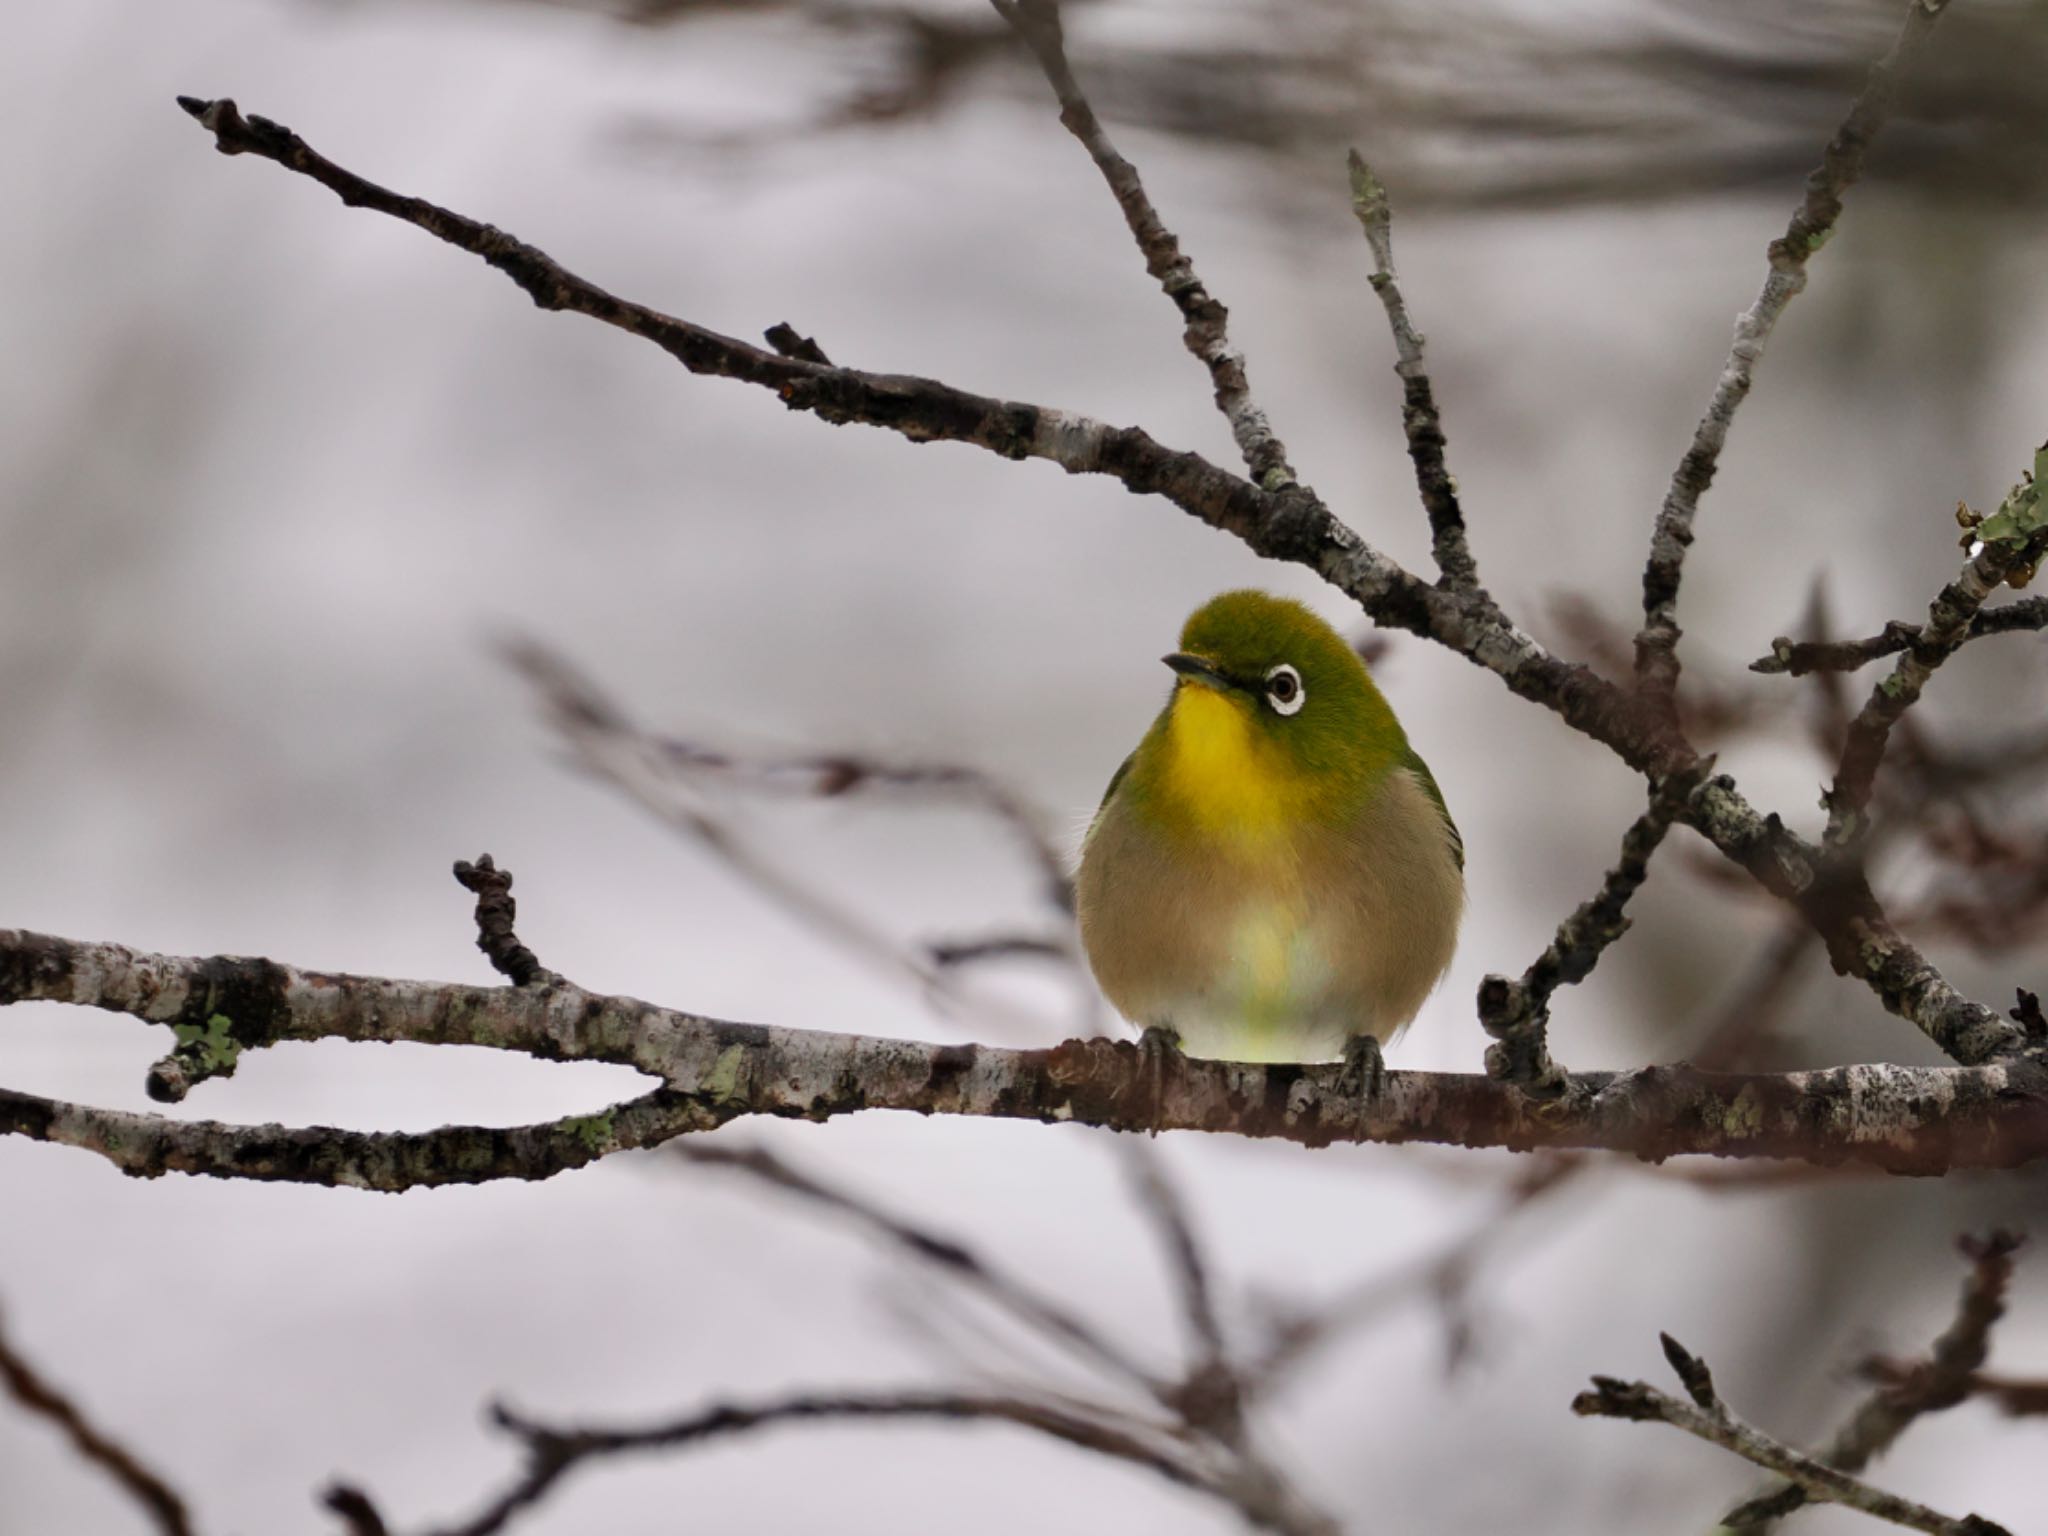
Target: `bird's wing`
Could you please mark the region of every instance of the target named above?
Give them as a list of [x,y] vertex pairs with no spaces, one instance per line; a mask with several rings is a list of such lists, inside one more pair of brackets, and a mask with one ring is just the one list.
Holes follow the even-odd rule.
[[1114,773],[1105,790],[1088,830],[1091,835],[1120,786],[1125,779],[1135,760],[1135,751],[1124,759]]
[[[1462,838],[1452,818],[1440,789],[1423,759],[1411,748],[1406,748],[1401,765],[1413,773],[1441,815],[1444,827],[1449,836],[1456,862],[1461,873],[1464,868],[1464,851]],[[1112,781],[1112,791],[1116,784]]]

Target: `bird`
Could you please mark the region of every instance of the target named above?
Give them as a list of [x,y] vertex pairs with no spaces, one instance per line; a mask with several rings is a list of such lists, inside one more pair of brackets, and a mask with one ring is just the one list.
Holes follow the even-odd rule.
[[1143,1035],[1140,1046],[1214,1059],[1253,1062],[1346,1062],[1345,1081],[1371,1095],[1382,1083],[1381,1047],[1410,1022],[1451,963],[1464,904],[1464,845],[1438,786],[1355,649],[1307,605],[1251,589],[1216,595],[1190,615],[1165,663],[1176,674],[1165,706],[1113,777],[1083,840],[1074,896],[1082,944],[1102,994]]

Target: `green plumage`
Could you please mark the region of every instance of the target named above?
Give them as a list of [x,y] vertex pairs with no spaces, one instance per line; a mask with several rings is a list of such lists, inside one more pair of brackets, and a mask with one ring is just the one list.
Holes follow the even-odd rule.
[[1212,600],[1189,619],[1170,663],[1180,675],[1166,707],[1112,779],[1084,847],[1077,895],[1083,940],[1103,991],[1132,1023],[1173,1029],[1192,1053],[1251,1059],[1326,1059],[1356,1036],[1386,1039],[1408,1021],[1449,962],[1462,909],[1463,846],[1435,781],[1351,646],[1303,605],[1255,592],[1231,592]]

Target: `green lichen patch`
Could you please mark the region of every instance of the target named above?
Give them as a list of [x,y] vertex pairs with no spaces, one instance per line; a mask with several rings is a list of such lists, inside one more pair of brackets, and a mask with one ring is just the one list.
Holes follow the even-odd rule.
[[613,1145],[615,1134],[615,1111],[608,1109],[600,1113],[588,1116],[567,1118],[560,1122],[560,1129],[574,1138],[593,1157],[601,1155]]
[[212,1013],[203,1024],[177,1023],[172,1026],[178,1045],[178,1055],[198,1069],[201,1076],[207,1077],[231,1075],[243,1046],[233,1035],[233,1021],[225,1013]]

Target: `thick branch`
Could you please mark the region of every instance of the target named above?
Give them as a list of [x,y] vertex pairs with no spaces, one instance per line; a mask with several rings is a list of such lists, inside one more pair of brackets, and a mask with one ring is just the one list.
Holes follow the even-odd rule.
[[1184,320],[1183,344],[1210,374],[1217,406],[1228,422],[1254,484],[1275,492],[1298,483],[1285,449],[1251,395],[1243,354],[1229,343],[1227,308],[1208,292],[1173,232],[1164,225],[1144,188],[1137,169],[1116,150],[1076,78],[1066,55],[1058,0],[993,0],[994,7],[1014,28],[1033,53],[1060,103],[1062,122],[1087,150],[1116,200],[1151,275],[1178,308]]
[[1445,462],[1446,440],[1425,359],[1425,339],[1414,327],[1396,277],[1392,255],[1391,204],[1386,189],[1354,148],[1348,160],[1353,208],[1376,265],[1370,283],[1384,307],[1396,347],[1396,371],[1404,388],[1403,427],[1425,512],[1431,527],[1434,557],[1444,586],[1466,592],[1477,587],[1476,565],[1470,551],[1457,489]]
[[1390,1072],[1369,1102],[1344,1089],[1341,1065],[1243,1064],[1180,1059],[1149,1067],[1131,1043],[1080,1039],[1039,1051],[917,1042],[725,1022],[573,987],[484,988],[299,971],[267,960],[178,958],[0,929],[0,1003],[40,999],[92,1006],[167,1025],[203,1014],[235,1051],[312,1038],[478,1045],[553,1059],[612,1061],[661,1077],[665,1086],[598,1114],[514,1129],[454,1126],[415,1135],[171,1121],[0,1090],[0,1132],[88,1149],[133,1175],[179,1172],[384,1189],[551,1175],[607,1155],[758,1114],[821,1119],[872,1108],[1084,1123],[1119,1130],[1191,1129],[1302,1142],[1423,1141],[1467,1146],[1600,1148],[1654,1160],[1687,1153],[1864,1163],[1897,1172],[1932,1174],[1960,1167],[2014,1167],[2048,1154],[2048,1067],[2023,1057],[1965,1070],[1868,1064],[1784,1075],[1706,1073],[1684,1066],[1574,1075],[1554,1102],[1478,1075]]
[[1859,177],[1869,146],[1889,114],[1901,73],[1925,43],[1948,0],[1908,0],[1905,24],[1891,48],[1873,68],[1864,89],[1830,141],[1783,236],[1769,246],[1769,271],[1757,301],[1738,318],[1728,358],[1690,446],[1676,471],[1657,518],[1643,581],[1644,625],[1637,638],[1637,673],[1646,691],[1667,701],[1675,691],[1679,674],[1677,604],[1684,563],[1700,499],[1711,484],[1733,417],[1751,389],[1754,371],[1780,313],[1807,284],[1807,263],[1832,234],[1847,190]]
[[2011,1536],[2002,1527],[1972,1514],[1956,1518],[1871,1486],[1796,1451],[1734,1416],[1718,1398],[1706,1366],[1666,1336],[1665,1349],[1693,1401],[1682,1401],[1644,1383],[1594,1376],[1592,1389],[1575,1397],[1571,1408],[1577,1414],[1671,1424],[1796,1483],[1811,1501],[1839,1503],[1871,1516],[1934,1536]]

